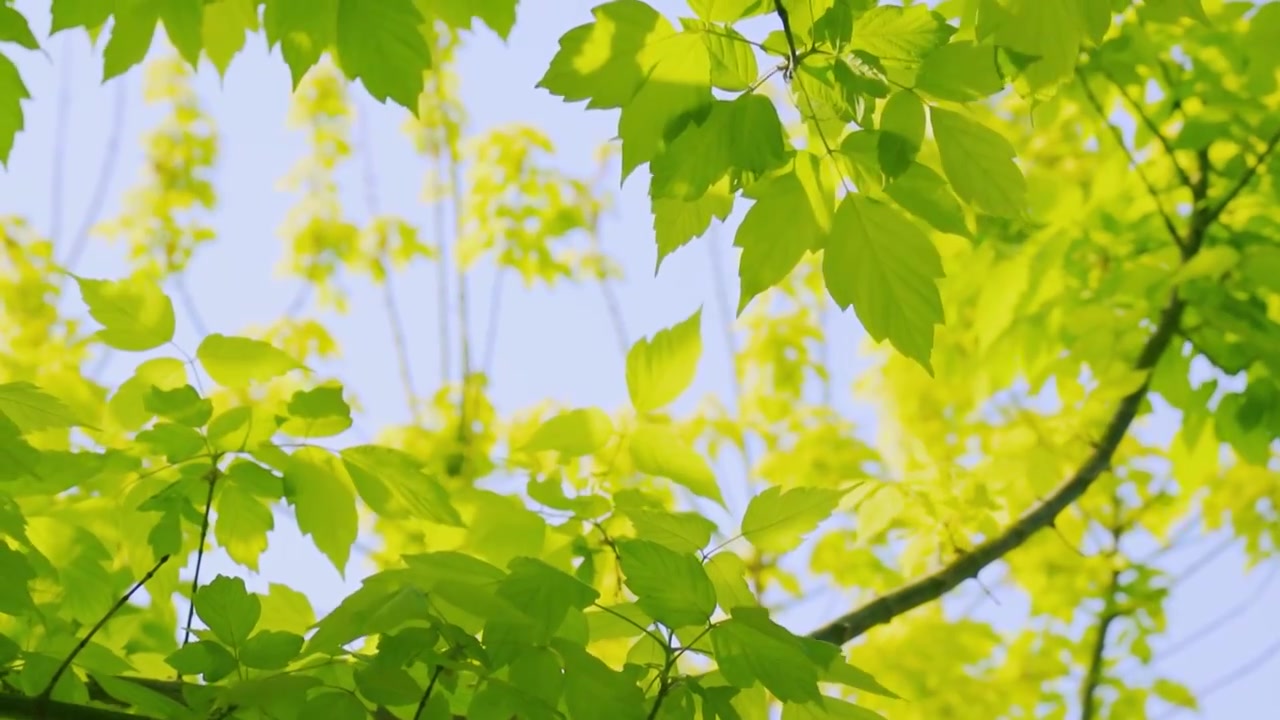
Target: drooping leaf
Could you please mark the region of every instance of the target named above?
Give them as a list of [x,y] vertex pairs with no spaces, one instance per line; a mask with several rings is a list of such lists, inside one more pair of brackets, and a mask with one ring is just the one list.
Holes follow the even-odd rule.
[[292,82],[295,90],[307,71],[317,63],[324,52],[336,41],[339,4],[339,0],[267,0],[263,14],[263,25],[269,48],[280,45],[283,57],[290,69]]
[[878,151],[880,166],[887,177],[894,178],[902,174],[913,162],[923,142],[926,122],[924,105],[912,91],[901,90],[888,97],[881,114]]
[[821,178],[817,156],[805,151],[796,151],[793,171],[765,181],[764,187],[758,189],[759,197],[743,219],[735,237],[735,245],[742,249],[739,265],[741,287],[738,312],[742,312],[753,298],[782,281],[799,262],[806,252],[819,248],[829,232],[834,208],[834,197]]
[[961,198],[983,212],[1001,216],[1016,216],[1023,211],[1026,200],[1026,181],[1013,160],[1016,153],[1008,141],[996,131],[955,112],[932,107],[930,111],[931,122],[946,177]]
[[113,9],[114,3],[101,0],[52,0],[51,7],[51,22],[50,35],[55,34],[63,30],[78,27],[93,29],[101,27],[110,17]]
[[693,381],[702,352],[701,327],[701,307],[689,317],[673,326],[659,331],[651,338],[642,338],[631,346],[626,359],[626,380],[633,407],[640,412],[650,412],[666,406],[682,394]]
[[24,127],[24,121],[21,103],[31,97],[16,66],[4,55],[0,53],[0,164],[7,166],[15,137]]
[[837,210],[823,260],[823,275],[832,298],[842,309],[852,306],[868,334],[878,342],[888,339],[894,347],[932,373],[931,353],[935,325],[943,324],[944,316],[941,297],[935,280],[944,275],[939,254],[927,236],[892,207],[859,193],[851,193],[844,198]]
[[885,187],[885,193],[901,207],[940,231],[967,237],[971,235],[966,222],[963,208],[944,179],[927,166],[915,162]]
[[638,470],[648,474],[667,478],[685,487],[697,495],[723,504],[723,497],[711,467],[696,450],[683,441],[675,431],[668,426],[642,422],[630,436],[630,455]]
[[671,130],[678,119],[691,113],[704,112],[714,99],[711,93],[711,57],[699,33],[687,31],[657,40],[651,39],[635,58],[644,72],[644,77],[635,93],[623,107],[619,118],[618,135],[622,143],[622,175],[624,179],[637,167],[653,159],[671,138]]
[[203,3],[203,20],[201,26],[203,49],[221,76],[225,76],[233,57],[243,49],[247,33],[256,31],[258,27],[258,3],[253,0],[220,0],[220,2]]
[[595,21],[571,29],[560,38],[559,49],[537,86],[569,102],[588,100],[587,108],[621,108],[631,100],[644,79],[646,70],[637,63],[637,56],[644,46],[673,35],[674,27],[654,9],[640,0],[614,0],[595,7],[592,11]]
[[926,56],[917,74],[916,89],[938,99],[959,102],[968,102],[984,99],[1001,91],[1005,83],[999,68],[997,47],[993,45],[977,44],[967,41],[958,41],[941,46]]
[[253,495],[238,482],[224,483],[216,499],[215,506],[216,516],[213,528],[214,536],[220,546],[224,548],[231,559],[257,571],[259,557],[268,548],[268,533],[274,529],[274,517],[270,508],[263,500]]
[[8,42],[15,43],[29,50],[36,50],[40,47],[38,41],[32,32],[25,17],[16,9],[6,4],[0,4],[0,42]]
[[115,3],[111,33],[103,52],[104,67],[103,82],[121,75],[144,60],[150,48],[160,16],[160,4],[151,0],[120,0]]
[[806,654],[800,639],[770,619],[764,608],[739,606],[733,610],[731,619],[717,624],[711,629],[710,635],[719,669],[729,683],[737,687],[747,688],[758,682],[784,703],[818,702],[820,696],[818,685],[818,668]]
[[339,64],[350,78],[361,80],[369,94],[379,101],[391,100],[412,111],[416,111],[418,100],[424,85],[423,73],[431,67],[430,49],[419,27],[423,20],[412,0],[381,0],[373,4],[361,0],[338,0],[336,47]]
[[301,448],[290,456],[284,475],[286,489],[290,502],[296,508],[298,529],[312,538],[316,545],[330,560],[339,572],[343,574],[358,532],[358,517],[354,491],[337,457],[317,448]]

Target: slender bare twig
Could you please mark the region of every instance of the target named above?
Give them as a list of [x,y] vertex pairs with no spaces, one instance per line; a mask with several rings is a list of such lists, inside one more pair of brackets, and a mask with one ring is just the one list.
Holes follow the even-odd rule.
[[[411,417],[416,424],[421,421],[421,413],[412,373],[412,366],[408,351],[406,335],[395,291],[393,274],[388,249],[383,245],[378,261],[384,274],[381,281],[383,306],[391,331],[393,348],[402,387]],[[367,111],[369,103],[362,103],[362,107],[366,109],[358,123],[363,160],[363,176],[364,198],[371,225],[377,223],[380,211],[371,127],[371,113]]]
[[125,119],[127,92],[127,85],[124,78],[119,78],[114,83],[116,92],[114,100],[112,118],[102,162],[90,198],[62,265],[68,270],[74,270],[87,246],[91,230],[101,213],[114,172],[120,144],[120,139]]
[[[1076,72],[1083,93],[1103,124],[1111,133],[1153,201],[1165,227],[1176,242],[1182,243],[1182,235],[1171,217],[1164,208],[1158,191],[1126,143],[1122,131],[1110,122],[1102,103],[1089,86],[1087,77],[1078,68]],[[1185,182],[1192,183],[1188,178]],[[1180,167],[1178,172],[1182,174]]]
[[[1168,136],[1160,130],[1150,115],[1145,112],[1140,102],[1131,96],[1117,78],[1108,71],[1100,62],[1097,66],[1100,72],[1115,88],[1134,114],[1150,131],[1165,151],[1180,181],[1189,188],[1193,185],[1193,181],[1177,160],[1172,143]],[[1157,60],[1157,64],[1169,85],[1169,92],[1173,93],[1172,79]]]

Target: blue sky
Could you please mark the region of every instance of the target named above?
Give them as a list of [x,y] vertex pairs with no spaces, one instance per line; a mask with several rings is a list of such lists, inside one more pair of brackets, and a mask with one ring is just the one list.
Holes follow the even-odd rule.
[[[198,88],[223,137],[216,179],[221,204],[211,220],[220,237],[198,253],[187,283],[208,331],[232,333],[278,318],[298,288],[274,273],[284,248],[277,231],[294,199],[274,190],[277,181],[306,150],[302,134],[285,128],[289,75],[280,57],[269,57],[259,36],[234,63],[223,82],[206,63],[199,76]],[[54,195],[60,195],[62,242],[67,244],[83,216],[114,130],[112,118],[124,84],[125,114],[103,218],[116,214],[122,193],[140,178],[141,135],[159,119],[159,109],[142,106],[140,72],[100,87],[100,61],[82,33],[67,33],[46,42],[48,55],[12,52],[36,100],[26,104],[28,130],[20,135],[7,172],[0,172],[0,213],[25,215],[40,229],[49,229]],[[548,398],[568,404],[617,407],[626,401],[622,357],[597,287],[563,285],[552,292],[526,291],[513,282],[506,288],[492,389],[499,408],[509,411]],[[534,88],[563,31],[588,20],[593,0],[563,0],[535,5],[527,0],[509,43],[483,31],[469,39],[458,66],[462,96],[475,132],[510,123],[529,123],[548,133],[558,149],[557,161],[568,173],[591,175],[598,146],[615,133],[616,112],[588,112]],[[628,280],[617,285],[630,340],[681,320],[700,305],[705,306],[704,356],[692,396],[727,392],[729,367],[714,290],[709,242],[716,242],[722,273],[736,299],[736,254],[730,247],[732,225],[676,253],[654,278],[655,251],[641,172],[621,192],[601,234],[605,246],[623,266]],[[1178,642],[1237,603],[1258,598],[1222,628],[1157,666],[1195,688],[1207,687],[1275,641],[1274,607],[1280,607],[1280,582],[1271,583],[1266,568],[1246,576],[1241,553],[1231,548],[1179,586],[1170,604],[1169,642]],[[352,282],[353,312],[347,317],[326,317],[345,354],[337,370],[359,394],[367,412],[357,423],[366,435],[380,424],[407,420],[380,296],[373,287]],[[358,121],[369,120],[368,131],[356,130],[355,142],[369,137],[381,208],[428,226],[430,215],[418,200],[426,168],[402,133],[403,110],[378,105],[357,90]],[[319,611],[330,609],[355,585],[362,570],[354,560],[346,581],[283,519],[251,587],[264,587],[267,580],[286,582],[310,594]],[[396,280],[420,390],[433,388],[439,376],[433,269],[418,265]],[[1205,700],[1205,717],[1215,720],[1267,720],[1280,702],[1280,659]],[[846,389],[865,362],[853,354],[862,332],[850,314],[830,318],[836,387]],[[90,276],[110,277],[124,269],[119,247],[94,240],[77,269]],[[359,157],[342,170],[344,207],[357,223],[368,215],[362,182],[363,161]],[[781,619],[797,631],[814,628],[840,611],[838,603],[822,601],[802,605]],[[1004,592],[999,606],[987,601],[982,614],[1003,622],[1016,620],[1020,607]],[[1170,568],[1187,568],[1218,541],[1210,538],[1170,557]],[[47,34],[46,3],[18,0],[40,38]],[[875,415],[846,395],[836,401],[870,433]],[[130,374],[135,360],[118,355],[104,368],[104,377],[113,383]],[[179,343],[191,351],[200,339],[180,306]],[[492,276],[481,271],[473,283],[474,305],[485,308]],[[251,576],[219,553],[214,554],[213,570]],[[471,330],[477,343],[486,329],[487,309],[476,309]],[[673,15],[684,7],[680,0],[662,0],[654,6]],[[968,605],[981,591],[966,585],[954,602]],[[56,130],[59,103],[69,102],[65,133]],[[58,156],[62,156],[61,194],[53,193]],[[1166,436],[1172,428],[1165,422],[1148,430]]]

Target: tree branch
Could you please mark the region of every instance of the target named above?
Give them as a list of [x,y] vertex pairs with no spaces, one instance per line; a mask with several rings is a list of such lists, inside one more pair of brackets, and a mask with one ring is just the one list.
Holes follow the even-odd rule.
[[[948,565],[935,572],[876,599],[811,633],[808,637],[839,645],[852,641],[876,625],[886,623],[915,608],[939,598],[968,579],[976,577],[981,570],[1019,547],[1038,531],[1051,525],[1059,514],[1082,496],[1099,476],[1110,467],[1111,460],[1145,400],[1150,382],[1149,376],[1142,386],[1121,401],[1094,450],[1075,473],[1055,490],[1044,502],[1029,509],[1002,533],[977,546]],[[1153,368],[1176,334],[1185,306],[1184,302],[1175,294],[1163,309],[1156,329],[1143,348],[1135,365],[1135,370],[1148,371]]]
[[1115,607],[1114,598],[1117,591],[1119,572],[1113,570],[1105,599],[1105,607],[1098,617],[1097,632],[1090,654],[1090,660],[1081,689],[1081,720],[1093,720],[1097,717],[1095,698],[1096,691],[1102,680],[1106,646],[1111,625],[1120,616]]

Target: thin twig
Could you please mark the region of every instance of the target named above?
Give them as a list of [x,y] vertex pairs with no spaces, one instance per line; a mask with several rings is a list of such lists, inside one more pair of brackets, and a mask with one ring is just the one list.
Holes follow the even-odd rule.
[[50,699],[58,681],[70,666],[78,654],[87,646],[90,641],[101,629],[128,601],[135,592],[146,584],[160,569],[170,559],[170,555],[163,555],[154,566],[123,595],[112,606],[77,644],[73,650],[65,657],[60,665],[53,674],[43,690],[37,698],[45,703]]
[[64,194],[65,188],[64,174],[71,100],[70,86],[72,81],[71,42],[72,35],[68,34],[63,37],[62,48],[62,69],[57,98],[51,167],[50,210],[49,240],[56,248],[61,238]]
[[[392,336],[392,343],[402,387],[411,417],[416,424],[421,422],[421,412],[412,375],[412,366],[408,351],[405,327],[400,314],[394,286],[394,279],[388,250],[384,244],[380,249],[379,263],[382,271],[382,300]],[[357,125],[361,136],[364,197],[370,224],[375,226],[380,215],[371,128],[371,112],[365,111]],[[366,102],[361,107],[369,107]]]
[[426,688],[418,704],[413,716],[413,720],[419,720],[421,717],[432,694],[438,680],[444,669],[444,665],[437,665],[433,671]]
[[[1098,69],[1101,74],[1114,85],[1120,95],[1135,115],[1151,132],[1164,149],[1170,160],[1180,181],[1189,188],[1193,185],[1193,181],[1188,174],[1177,161],[1174,149],[1171,141],[1158,127],[1151,116],[1144,111],[1140,103],[1128,94],[1123,85],[1102,65],[1098,63]],[[1171,83],[1171,78],[1165,73],[1166,81]],[[1172,85],[1168,91],[1173,92]]]
[[201,525],[199,544],[197,550],[193,579],[191,583],[191,596],[184,631],[182,646],[185,647],[189,641],[195,614],[195,598],[199,588],[199,582],[206,541],[209,528],[214,493],[219,474],[217,466],[218,459],[216,455],[212,460],[213,464],[207,479],[209,487]]
[[[1165,211],[1158,192],[1140,164],[1126,143],[1122,131],[1110,122],[1101,102],[1089,86],[1087,78],[1078,68],[1076,72],[1083,93],[1103,124],[1111,133],[1143,185],[1150,195],[1163,222],[1171,237],[1181,245],[1182,236],[1171,216]],[[1190,184],[1190,179],[1186,180]]]
[[116,90],[111,123],[107,138],[106,148],[96,181],[84,213],[62,265],[69,271],[74,270],[87,246],[91,230],[101,213],[114,172],[120,144],[120,139],[125,119],[127,92],[127,85],[124,78],[119,78],[114,82]]

